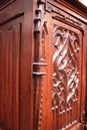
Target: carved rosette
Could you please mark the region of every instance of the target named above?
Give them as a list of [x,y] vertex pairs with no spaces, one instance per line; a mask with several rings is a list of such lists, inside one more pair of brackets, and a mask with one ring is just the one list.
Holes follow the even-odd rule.
[[[52,111],[56,111],[58,115],[56,116],[60,115],[58,120],[61,120],[62,123],[60,124],[59,129],[62,128],[62,124],[69,127],[70,124],[74,123],[77,119],[78,118],[73,115],[73,109],[75,113],[78,109],[78,99],[79,77],[79,48],[80,46],[79,37],[76,33],[58,26],[54,26],[54,33],[53,37],[54,43],[53,42],[54,51],[52,59],[54,71],[53,72],[52,78],[53,82],[52,97]],[[62,119],[65,120],[65,124],[63,124]],[[67,117],[69,118],[66,118]]]
[[34,57],[35,55],[34,59],[33,68],[34,72],[33,70],[34,82],[34,117],[35,115],[34,122],[35,130],[39,130],[41,129],[42,113],[43,97],[44,81],[44,75],[46,74],[45,70],[45,66],[47,66],[46,62],[45,61],[45,35],[48,33],[47,30],[45,17],[45,13],[44,9],[46,1],[44,0],[38,0],[37,3],[37,9],[35,11],[35,18],[34,23],[35,27],[34,34],[35,39],[34,52]]

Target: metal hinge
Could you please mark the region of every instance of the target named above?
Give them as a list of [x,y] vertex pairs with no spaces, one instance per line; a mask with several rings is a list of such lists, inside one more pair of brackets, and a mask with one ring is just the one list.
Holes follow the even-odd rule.
[[[58,15],[58,18],[59,16],[62,20],[67,21],[74,24],[75,25],[79,26],[79,27],[83,24],[79,21],[75,20],[71,17],[69,17],[71,16],[66,14],[65,16],[65,14],[62,10],[57,7],[56,9],[55,6],[51,4],[51,3],[46,0],[45,5],[45,11],[46,11],[50,13],[52,12]],[[79,29],[83,32],[85,31],[81,28]],[[54,17],[55,17],[55,16],[54,15]]]
[[50,14],[52,11],[52,5],[46,1],[45,7],[45,11],[49,12]]

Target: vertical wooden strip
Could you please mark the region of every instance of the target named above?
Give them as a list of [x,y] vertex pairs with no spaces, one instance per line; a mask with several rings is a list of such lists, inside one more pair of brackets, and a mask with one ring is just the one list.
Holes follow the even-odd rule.
[[12,79],[13,93],[13,130],[19,130],[19,72],[20,74],[19,70],[20,58],[20,37],[21,39],[20,34],[20,24],[19,24],[13,28],[13,45],[12,60],[12,64],[13,62],[12,69]]
[[[7,44],[8,48],[7,46],[8,50],[8,69],[7,67],[8,71],[7,69],[8,73],[7,71],[8,75],[8,78],[7,76],[8,79],[7,78],[8,81],[8,88],[5,89],[9,89],[7,91],[7,95],[8,99],[7,97],[8,102],[7,100],[8,105],[7,103],[8,114],[7,112],[8,120],[8,125],[11,130],[12,128],[12,49],[13,35],[13,30],[10,30],[10,31],[6,33],[6,37],[8,37]],[[8,115],[9,112],[9,117]]]
[[3,91],[5,90],[4,95],[4,101],[3,99],[4,103],[4,110],[3,108],[4,114],[4,125],[7,127],[9,127],[8,124],[9,126],[8,119],[9,121],[8,117],[9,119],[8,115],[8,111],[9,107],[7,106],[9,106],[8,102],[9,104],[8,99],[8,48],[7,35],[9,34],[4,34],[3,37],[3,42],[5,49],[6,53],[5,51],[5,56],[4,60],[6,61],[5,68],[5,83],[3,87],[4,90]]
[[39,91],[40,87],[39,82],[39,77],[35,77],[35,91],[36,89],[35,94],[35,109],[34,116],[35,114],[34,123],[34,130],[38,130],[38,124],[39,118],[38,120],[39,112],[39,97],[40,99],[39,95]]
[[5,116],[6,117],[5,113],[6,109],[6,104],[5,106],[6,100],[6,46],[4,41],[5,39],[5,35],[2,34],[2,48],[1,46],[2,52],[2,125],[3,127],[1,128],[6,127],[6,121],[5,118],[6,120]]
[[[3,61],[2,57],[3,59],[2,50],[2,34],[0,32],[0,125],[2,123],[2,117],[3,103],[3,91],[2,91],[3,89],[2,86],[3,88],[2,83],[2,75],[3,65]],[[0,126],[0,127],[1,127],[2,126]]]

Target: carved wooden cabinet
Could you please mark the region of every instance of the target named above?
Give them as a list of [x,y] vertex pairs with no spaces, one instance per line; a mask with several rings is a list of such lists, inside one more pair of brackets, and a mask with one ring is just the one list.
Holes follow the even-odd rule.
[[87,117],[87,101],[86,103],[87,95],[87,85],[86,81],[87,77],[87,28],[87,8],[82,6],[78,1],[66,0],[16,0],[2,0],[0,3],[0,130],[81,130],[86,129]]

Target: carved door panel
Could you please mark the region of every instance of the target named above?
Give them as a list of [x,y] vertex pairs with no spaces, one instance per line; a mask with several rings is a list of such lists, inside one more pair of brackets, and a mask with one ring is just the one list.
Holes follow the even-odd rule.
[[[45,10],[48,11],[42,17],[41,12],[45,9],[41,8],[43,10],[39,11],[39,7],[38,6],[36,17],[37,18],[35,22],[35,47],[37,47],[36,51],[35,49],[35,54],[36,54],[38,58],[35,58],[34,67],[34,80],[35,94],[34,98],[35,98],[34,102],[35,106],[34,112],[35,116],[34,123],[35,121],[35,130],[40,130],[38,129],[45,130],[43,129],[50,130],[81,130],[85,127],[83,127],[84,123],[83,118],[85,103],[81,101],[84,100],[85,91],[84,93],[84,84],[82,87],[82,75],[83,77],[82,68],[82,61],[83,39],[83,31],[81,27],[79,22],[75,18],[71,17],[67,17],[67,13],[63,12],[62,10],[58,10],[57,5],[53,6],[53,2],[51,5],[48,1],[46,4]],[[44,16],[48,23],[44,23]],[[40,22],[43,23],[42,26],[40,26]],[[40,16],[41,20],[37,17]],[[44,66],[47,64],[47,67]],[[48,34],[46,32],[47,30]],[[43,7],[40,3],[41,6]]]
[[[81,129],[81,127],[82,127],[80,123],[81,121],[81,63],[82,45],[82,35],[80,31],[74,28],[62,23],[57,21],[58,20],[53,20],[53,29],[52,27],[53,33],[53,42],[51,48],[52,46],[52,66],[51,70],[52,76],[52,97],[51,101],[52,105],[51,109],[52,111],[52,126],[54,130],[58,129]],[[75,127],[76,124],[76,128]]]

